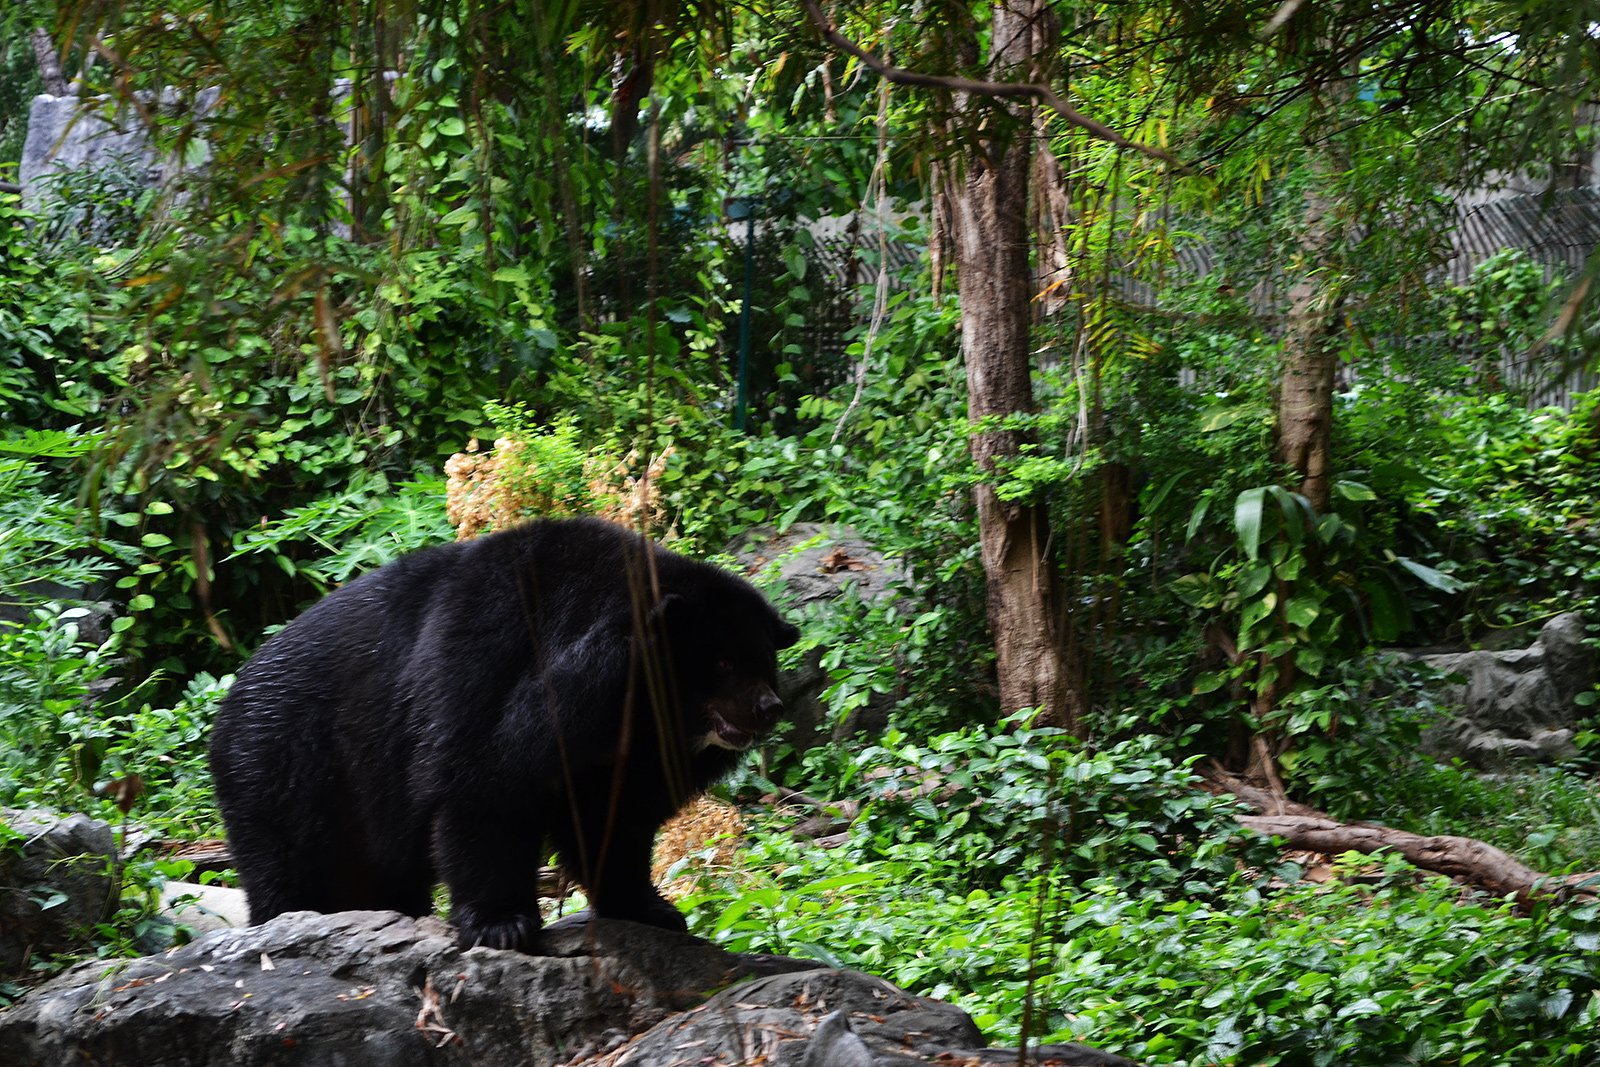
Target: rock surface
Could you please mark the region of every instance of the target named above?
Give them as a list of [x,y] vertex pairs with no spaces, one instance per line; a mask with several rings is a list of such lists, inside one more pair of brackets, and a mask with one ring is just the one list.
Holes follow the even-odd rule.
[[0,845],[0,973],[15,973],[24,967],[30,953],[50,954],[82,946],[82,931],[105,918],[116,899],[116,848],[110,826],[81,814],[63,815],[41,810],[20,811],[8,809],[0,812],[0,821],[22,836],[8,845]]
[[[1016,1051],[987,1050],[969,1016],[950,1005],[913,996],[870,976],[780,957],[734,955],[687,935],[605,920],[557,924],[545,932],[545,957],[486,949],[460,950],[445,923],[379,912],[291,913],[258,927],[215,931],[180,949],[131,961],[81,963],[0,1013],[0,1063],[16,1067],[94,1064],[103,1067],[252,1067],[270,1064],[428,1065],[665,1067],[669,1064],[889,1065],[932,1062],[1015,1063]],[[1078,1046],[1057,1046],[1043,1062],[1111,1067],[1129,1062]]]
[[146,182],[155,182],[160,168],[145,130],[136,117],[124,111],[114,119],[84,109],[77,95],[55,96],[41,94],[33,99],[19,167],[19,180],[24,189],[25,203],[36,208],[46,195],[47,179],[53,172],[102,168],[113,165],[126,166],[142,174]]
[[1499,651],[1479,650],[1421,655],[1416,660],[1459,680],[1446,682],[1437,692],[1443,701],[1460,709],[1451,721],[1432,730],[1426,738],[1431,749],[1460,756],[1480,765],[1494,767],[1514,759],[1561,760],[1576,755],[1571,733],[1580,720],[1592,712],[1575,703],[1576,696],[1593,688],[1598,677],[1593,650],[1584,643],[1587,628],[1579,613],[1565,613],[1548,620],[1531,647]]
[[[780,534],[769,528],[753,530],[732,551],[751,575],[775,565],[780,591],[777,600],[787,617],[796,622],[815,612],[847,609],[850,604],[872,604],[895,596],[893,585],[904,571],[848,526],[797,522]],[[801,749],[817,742],[829,715],[819,698],[831,681],[821,664],[823,649],[813,649],[799,668],[781,673],[779,694],[796,729],[788,739]],[[836,725],[830,731],[836,740],[861,732],[875,733],[886,724],[887,700],[877,700]]]

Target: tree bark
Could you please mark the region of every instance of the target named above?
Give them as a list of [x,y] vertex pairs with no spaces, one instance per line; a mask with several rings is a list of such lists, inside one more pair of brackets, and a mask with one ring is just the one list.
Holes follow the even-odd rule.
[[[969,417],[973,423],[1034,411],[1030,344],[1032,277],[1029,262],[1030,236],[1029,217],[1030,123],[1014,110],[1012,121],[988,121],[981,127],[983,139],[969,151],[959,176],[951,169],[946,183],[962,316],[962,349],[969,393]],[[1064,618],[1057,577],[1049,552],[1050,533],[1046,511],[1038,501],[1003,501],[987,481],[974,489],[987,587],[987,611],[996,649],[1001,708],[1007,713],[1026,707],[1041,708],[1049,721],[1073,731],[1077,726],[1081,701],[1065,670],[1062,635]],[[1041,49],[1045,8],[1041,0],[1001,0],[994,8],[991,28],[993,77],[1002,80],[1026,77]],[[1016,429],[987,428],[971,435],[971,453],[979,469],[989,476],[1020,454],[1028,435]],[[965,108],[970,125],[978,125],[971,100]]]
[[70,86],[63,74],[60,62],[48,31],[38,27],[31,32],[30,39],[45,92],[55,96],[65,96],[71,92]]
[[1342,248],[1346,234],[1346,218],[1338,198],[1338,183],[1350,165],[1342,144],[1325,130],[1340,120],[1353,96],[1353,81],[1341,76],[1312,94],[1312,115],[1308,128],[1310,180],[1303,198],[1303,227],[1294,265],[1295,279],[1289,288],[1283,371],[1277,392],[1276,451],[1278,460],[1295,473],[1299,491],[1320,514],[1326,510],[1331,498],[1333,405],[1340,306],[1343,301]]
[[1598,877],[1593,873],[1553,877],[1536,872],[1500,849],[1479,840],[1451,835],[1427,836],[1370,824],[1342,824],[1330,819],[1305,816],[1286,815],[1280,816],[1241,816],[1238,821],[1247,828],[1284,839],[1290,847],[1333,855],[1351,851],[1367,854],[1392,850],[1417,867],[1469,882],[1499,896],[1513,895],[1524,907],[1539,898],[1572,894],[1585,899],[1595,899],[1596,890],[1578,884]]
[[1392,850],[1417,867],[1479,886],[1499,896],[1514,895],[1523,907],[1540,897],[1594,899],[1600,894],[1595,885],[1600,873],[1592,872],[1561,876],[1545,875],[1530,868],[1502,850],[1476,839],[1451,835],[1426,836],[1369,823],[1343,824],[1315,809],[1288,799],[1280,792],[1264,790],[1216,767],[1204,775],[1212,790],[1228,792],[1264,814],[1239,816],[1241,825],[1261,833],[1283,838],[1289,847],[1332,855],[1353,851],[1366,854]]

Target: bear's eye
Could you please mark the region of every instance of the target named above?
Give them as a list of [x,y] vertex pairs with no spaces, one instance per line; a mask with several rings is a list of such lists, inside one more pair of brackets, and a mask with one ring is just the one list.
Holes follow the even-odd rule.
[[726,659],[719,659],[716,664],[716,669],[719,674],[726,675],[731,675],[733,672],[733,666],[730,660]]

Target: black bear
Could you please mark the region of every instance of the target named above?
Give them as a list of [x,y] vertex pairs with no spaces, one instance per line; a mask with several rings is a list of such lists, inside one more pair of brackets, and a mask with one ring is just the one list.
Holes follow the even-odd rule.
[[783,708],[775,693],[776,653],[799,635],[748,582],[718,568],[679,556],[609,522],[576,519],[539,521],[471,541],[430,548],[401,558],[333,592],[264,644],[242,670],[218,712],[210,754],[216,792],[254,924],[290,910],[387,909],[415,916],[430,913],[436,882],[447,883],[461,943],[534,951],[539,922],[536,873],[550,845],[585,889],[596,914],[682,930],[686,922],[650,881],[653,836],[664,821],[735,765],[740,753],[774,725]]

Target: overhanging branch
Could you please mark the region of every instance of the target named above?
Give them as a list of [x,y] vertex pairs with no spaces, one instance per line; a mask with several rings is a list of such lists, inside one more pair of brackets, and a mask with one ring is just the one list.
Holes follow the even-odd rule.
[[855,58],[890,82],[927,88],[937,88],[991,97],[1032,99],[1047,106],[1065,121],[1108,143],[1136,151],[1187,172],[1186,166],[1164,150],[1129,139],[1107,126],[1070,107],[1050,86],[1038,83],[993,82],[956,76],[929,74],[894,66],[867,51],[843,35],[824,13],[816,0],[801,0],[811,19],[825,41],[838,50]]

